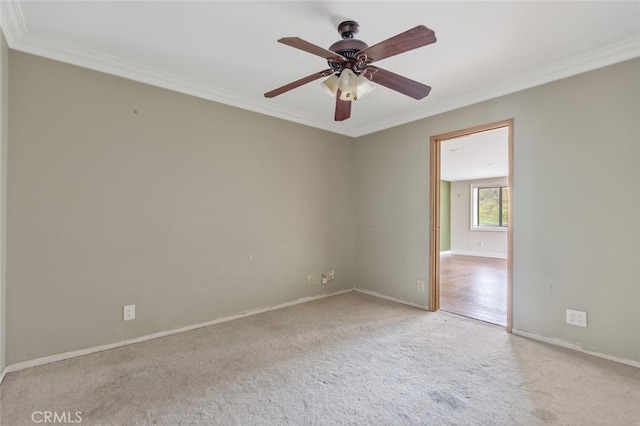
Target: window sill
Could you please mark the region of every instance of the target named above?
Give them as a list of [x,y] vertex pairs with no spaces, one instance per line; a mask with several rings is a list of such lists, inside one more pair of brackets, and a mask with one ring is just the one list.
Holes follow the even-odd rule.
[[508,228],[506,227],[473,227],[469,230],[474,231],[478,231],[497,232],[508,232]]

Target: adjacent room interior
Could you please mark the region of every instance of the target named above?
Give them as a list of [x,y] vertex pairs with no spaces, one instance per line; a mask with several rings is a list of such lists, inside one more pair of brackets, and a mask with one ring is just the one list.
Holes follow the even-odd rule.
[[[640,2],[402,2],[348,2],[147,2],[3,1],[0,8],[0,423],[14,425],[44,422],[136,424],[633,424],[640,416],[640,195]],[[433,166],[432,138],[504,121],[512,123],[511,173],[450,177],[444,163]],[[473,287],[450,290],[446,283],[464,273],[462,263],[472,264],[478,275]],[[485,275],[494,284],[506,274],[507,292],[474,286]],[[439,149],[442,157],[471,152],[446,140]],[[448,236],[432,230],[437,216],[450,227]],[[434,191],[441,195],[439,213],[429,204]],[[483,302],[470,312],[469,295]],[[432,179],[434,167],[442,167],[442,180]],[[437,272],[441,284],[436,294],[431,279]],[[484,167],[495,168],[501,160],[485,160]]]
[[443,310],[507,327],[508,254],[509,192],[509,126],[441,140],[440,193],[439,201],[440,205],[439,307]]

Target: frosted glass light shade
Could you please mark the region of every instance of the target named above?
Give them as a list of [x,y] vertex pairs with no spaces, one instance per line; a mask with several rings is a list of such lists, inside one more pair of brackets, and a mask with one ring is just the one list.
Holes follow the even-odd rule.
[[340,99],[346,101],[356,100],[364,96],[375,88],[365,76],[357,76],[351,69],[346,69],[341,72],[339,77],[335,74],[331,76],[321,84],[324,89],[330,96],[335,97],[339,88],[341,92]]
[[358,85],[357,76],[350,69],[346,69],[341,72],[339,79],[338,86],[341,92],[340,99],[346,101],[350,101],[354,99],[356,95],[355,94]]
[[354,100],[359,99],[371,92],[376,86],[372,85],[368,79],[362,76],[357,76],[357,85],[355,93]]
[[325,90],[330,96],[335,97],[337,93],[338,87],[339,77],[334,74],[335,75],[331,75],[328,79],[321,83],[322,86]]

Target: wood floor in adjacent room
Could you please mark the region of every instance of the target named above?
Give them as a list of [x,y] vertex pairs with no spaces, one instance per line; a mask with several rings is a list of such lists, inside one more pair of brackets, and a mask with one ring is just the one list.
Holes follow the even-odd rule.
[[472,256],[445,254],[440,256],[440,309],[453,313],[481,320],[506,327],[507,311],[507,260]]

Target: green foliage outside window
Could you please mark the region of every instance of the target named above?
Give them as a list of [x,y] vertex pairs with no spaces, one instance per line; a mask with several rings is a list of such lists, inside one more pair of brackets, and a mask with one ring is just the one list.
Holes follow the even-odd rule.
[[481,187],[475,188],[476,194],[475,198],[477,213],[475,227],[508,227],[508,188],[503,186],[498,187]]

